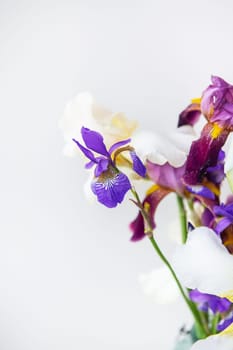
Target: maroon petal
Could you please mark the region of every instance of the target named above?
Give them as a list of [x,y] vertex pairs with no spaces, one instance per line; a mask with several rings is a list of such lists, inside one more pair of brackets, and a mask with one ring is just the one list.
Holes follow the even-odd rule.
[[[154,218],[156,209],[160,202],[164,197],[170,193],[170,192],[171,191],[160,188],[157,187],[155,191],[150,194],[144,199],[143,204],[144,208],[147,209],[148,214],[150,222],[150,226],[154,229],[156,226]],[[142,215],[140,211],[136,218],[133,222],[131,222],[129,227],[132,232],[131,241],[138,241],[144,238],[145,236],[145,229],[144,220]]]
[[192,143],[191,147],[186,164],[185,172],[183,178],[185,183],[189,185],[193,185],[200,184],[202,180],[206,175],[207,168],[210,167],[216,166],[218,159],[219,153],[227,138],[229,131],[223,129],[219,129],[217,136],[215,131],[216,125],[209,123],[203,128],[200,138]]
[[197,103],[193,103],[189,105],[188,105],[185,110],[184,110],[179,114],[178,127],[180,127],[184,125],[189,125],[193,126],[198,121],[201,114],[200,106],[201,105]]

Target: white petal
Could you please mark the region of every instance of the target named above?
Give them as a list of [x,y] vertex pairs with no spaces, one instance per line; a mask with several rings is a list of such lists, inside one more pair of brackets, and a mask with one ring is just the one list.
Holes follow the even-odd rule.
[[[114,113],[102,106],[96,103],[92,95],[87,92],[78,94],[71,102],[70,100],[65,109],[64,114],[59,123],[59,127],[63,132],[65,141],[69,144],[73,137],[81,142],[81,136],[80,131],[83,126],[101,133],[104,137],[106,146],[109,147],[116,142],[130,137],[137,125],[137,123],[128,120],[123,113]],[[71,148],[68,144],[63,152],[64,153],[69,155],[74,154],[71,150]]]
[[193,128],[189,126],[185,126],[177,129],[168,135],[164,135],[155,133],[148,131],[143,131],[136,133],[132,139],[132,144],[135,148],[138,154],[143,160],[147,159],[157,164],[162,165],[167,162],[175,167],[179,167],[183,165],[186,160],[192,141],[196,138]]
[[187,287],[192,289],[197,288],[203,292],[220,295],[225,292],[233,289],[233,256],[229,254],[229,253],[222,243],[219,237],[210,229],[206,227],[200,227],[190,232],[186,244],[178,248],[173,257],[172,264],[182,284]]
[[172,277],[170,271],[165,266],[156,269],[149,273],[140,275],[139,280],[143,290],[145,294],[151,298],[155,302],[159,304],[164,304],[174,302],[179,296],[179,292],[177,287]]
[[191,350],[233,350],[233,337],[222,335],[214,335],[216,336],[211,336],[203,340],[200,340],[194,344],[191,348]]

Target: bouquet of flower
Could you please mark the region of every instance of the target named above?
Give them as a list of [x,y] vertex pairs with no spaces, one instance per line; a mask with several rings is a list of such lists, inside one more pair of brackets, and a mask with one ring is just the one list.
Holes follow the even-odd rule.
[[[193,327],[187,336],[189,340],[186,346],[181,341],[176,349],[208,350],[233,350],[233,196],[229,195],[223,200],[222,187],[224,179],[228,181],[229,187],[233,192],[233,141],[229,146],[227,154],[223,149],[228,137],[233,129],[233,86],[220,78],[213,75],[211,84],[204,91],[201,97],[193,100],[179,115],[177,128],[167,139],[160,142],[161,137],[151,132],[136,130],[138,124],[128,120],[123,113],[114,113],[96,104],[91,95],[87,93],[80,94],[67,107],[60,125],[64,132],[66,142],[65,153],[70,155],[80,152],[87,160],[85,167],[89,173],[89,178],[85,188],[88,195],[96,198],[98,202],[109,208],[113,208],[122,203],[127,193],[131,195],[130,200],[138,212],[136,218],[130,223],[131,241],[136,242],[147,238],[175,281],[178,289],[193,317]],[[168,260],[160,248],[154,234],[156,226],[156,210],[160,202],[171,193],[176,193],[180,217],[182,243],[174,252],[172,259]],[[137,185],[142,181],[148,184],[148,189],[143,199],[138,195]],[[196,125],[201,117],[205,122],[200,133],[196,133]]]

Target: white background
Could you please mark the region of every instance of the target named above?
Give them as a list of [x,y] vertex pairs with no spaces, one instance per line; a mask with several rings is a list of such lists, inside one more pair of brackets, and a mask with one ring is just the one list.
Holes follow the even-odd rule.
[[[46,1],[0,0],[0,114],[1,118],[0,139],[1,168],[0,289],[0,350],[71,350],[75,349],[90,350],[148,350],[159,349],[170,350],[179,328],[190,317],[181,301],[173,305],[157,306],[143,295],[138,282],[138,274],[148,271],[161,264],[146,240],[136,244],[129,242],[128,224],[136,214],[136,210],[127,201],[119,208],[111,211],[99,205],[91,207],[83,196],[82,187],[86,174],[79,159],[67,159],[62,156],[63,139],[57,125],[67,102],[79,92],[89,89],[98,100],[115,111],[124,111],[129,118],[136,119],[146,128],[168,130],[176,125],[177,115],[189,102],[190,98],[199,96],[202,90],[208,85],[211,74],[219,75],[233,83],[233,1],[148,1],[112,0]],[[171,254],[173,247],[170,237],[171,225],[176,214],[174,198],[162,202],[158,212],[158,227],[157,234],[165,251]]]

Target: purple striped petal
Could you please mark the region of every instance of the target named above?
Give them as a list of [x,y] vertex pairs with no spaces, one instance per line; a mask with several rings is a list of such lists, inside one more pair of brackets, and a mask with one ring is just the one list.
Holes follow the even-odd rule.
[[184,125],[190,125],[192,126],[196,124],[196,123],[199,119],[201,114],[200,105],[201,104],[195,103],[188,105],[185,110],[182,111],[179,116],[178,127],[180,127]]
[[72,139],[76,144],[85,156],[92,161],[92,162],[97,163],[96,159],[94,155],[91,151],[87,149],[78,142],[77,140],[73,139]]
[[86,146],[90,149],[97,153],[98,153],[107,157],[109,157],[109,154],[103,141],[103,138],[101,134],[97,132],[84,127],[82,127],[81,131],[82,137],[84,141]]
[[197,195],[200,196],[210,199],[214,200],[215,199],[215,195],[211,190],[206,187],[201,185],[196,185],[198,186],[187,186],[187,188],[189,192]]
[[207,169],[216,165],[218,161],[218,155],[220,151],[226,140],[229,133],[227,130],[221,130],[216,138],[214,135],[214,125],[210,124],[207,124],[202,131],[200,139],[192,143],[190,151],[187,159],[185,172],[183,177],[184,181],[187,185],[196,185],[202,182],[203,178],[207,175]]
[[130,155],[133,162],[133,169],[136,173],[142,177],[145,177],[146,175],[146,168],[140,159],[133,150],[132,152],[131,150]]
[[101,174],[98,178],[92,185],[92,189],[94,193],[97,197],[98,201],[109,208],[117,207],[115,206],[123,201],[125,195],[131,187],[128,177],[122,173],[117,172],[113,167],[109,167],[108,171]]
[[114,144],[110,147],[109,152],[110,155],[117,149],[127,144],[131,141],[130,137],[129,139],[121,141],[118,142]]
[[[146,197],[143,202],[143,206],[147,208],[150,221],[151,228],[155,228],[156,226],[154,218],[157,207],[163,198],[171,192],[169,191],[161,188],[157,188],[157,189]],[[145,236],[145,231],[144,220],[142,215],[140,211],[136,218],[133,222],[131,222],[129,227],[132,232],[131,241],[135,242],[140,240],[144,238]]]

